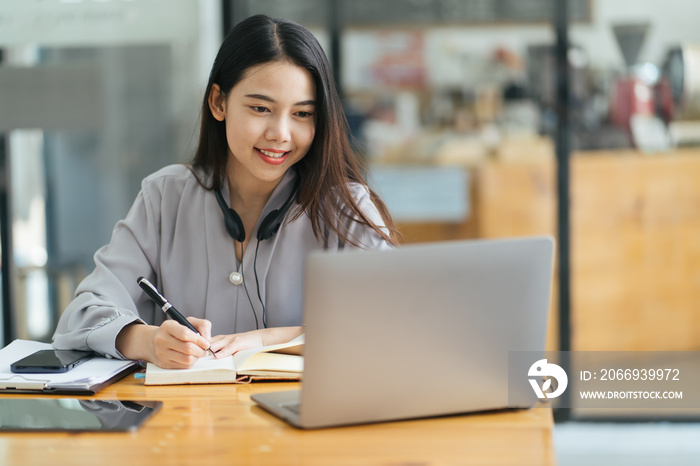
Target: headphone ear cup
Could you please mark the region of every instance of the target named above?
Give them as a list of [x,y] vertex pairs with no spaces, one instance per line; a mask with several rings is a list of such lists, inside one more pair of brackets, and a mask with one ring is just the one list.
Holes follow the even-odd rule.
[[257,237],[258,241],[267,240],[276,234],[280,227],[287,212],[295,200],[300,186],[300,180],[297,178],[290,195],[281,207],[270,212],[261,223],[257,233]]
[[232,209],[227,206],[220,191],[218,189],[214,190],[217,201],[223,213],[226,231],[233,239],[239,242],[243,242],[245,238],[245,232],[242,221],[237,213]]
[[228,234],[235,240],[242,243],[245,239],[245,233],[242,221],[237,213],[232,209],[228,209],[228,213],[224,214],[225,227]]
[[266,240],[274,236],[279,229],[281,224],[282,218],[281,213],[279,209],[275,209],[269,213],[261,223],[257,233],[257,237],[258,241]]

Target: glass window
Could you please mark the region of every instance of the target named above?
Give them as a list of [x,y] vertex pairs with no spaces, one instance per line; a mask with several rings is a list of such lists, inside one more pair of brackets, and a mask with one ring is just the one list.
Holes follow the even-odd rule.
[[165,3],[154,0],[108,2],[18,1],[0,3],[0,46],[4,51],[0,71],[0,129],[9,141],[7,163],[11,168],[11,191],[13,247],[13,309],[3,311],[13,313],[16,337],[47,341],[53,333],[59,314],[71,299],[77,283],[93,268],[92,254],[109,241],[114,224],[126,214],[140,187],[141,178],[168,164],[191,160],[197,136],[200,100],[213,58],[221,41],[221,4],[217,1],[178,0]]

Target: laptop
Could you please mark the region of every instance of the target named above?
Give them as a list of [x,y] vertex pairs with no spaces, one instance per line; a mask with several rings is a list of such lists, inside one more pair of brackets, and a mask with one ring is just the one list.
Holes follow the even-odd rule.
[[298,428],[316,428],[438,416],[533,406],[533,393],[528,383],[521,385],[523,393],[508,393],[508,351],[544,352],[552,275],[554,242],[549,236],[495,240],[472,240],[406,245],[393,250],[375,251],[313,252],[306,258],[304,284],[305,366],[300,390],[256,394],[251,397],[259,406]]

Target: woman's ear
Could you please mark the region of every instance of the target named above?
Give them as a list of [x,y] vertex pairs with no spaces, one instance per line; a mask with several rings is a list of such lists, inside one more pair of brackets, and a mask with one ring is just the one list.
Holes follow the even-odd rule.
[[211,112],[214,118],[219,121],[224,121],[225,117],[225,99],[222,94],[219,84],[214,83],[211,88],[208,99],[208,104]]

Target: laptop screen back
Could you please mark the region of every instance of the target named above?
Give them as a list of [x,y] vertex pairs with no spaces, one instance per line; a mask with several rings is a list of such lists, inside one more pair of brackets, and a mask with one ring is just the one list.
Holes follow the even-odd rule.
[[[390,251],[348,251],[338,254],[319,252],[310,254],[306,263],[304,320],[306,328],[305,367],[302,385],[300,423],[304,428],[422,417],[505,408],[508,404],[508,351],[544,351],[553,261],[553,240],[547,237],[464,241],[409,245]],[[532,395],[524,394],[525,403],[529,403]]]

